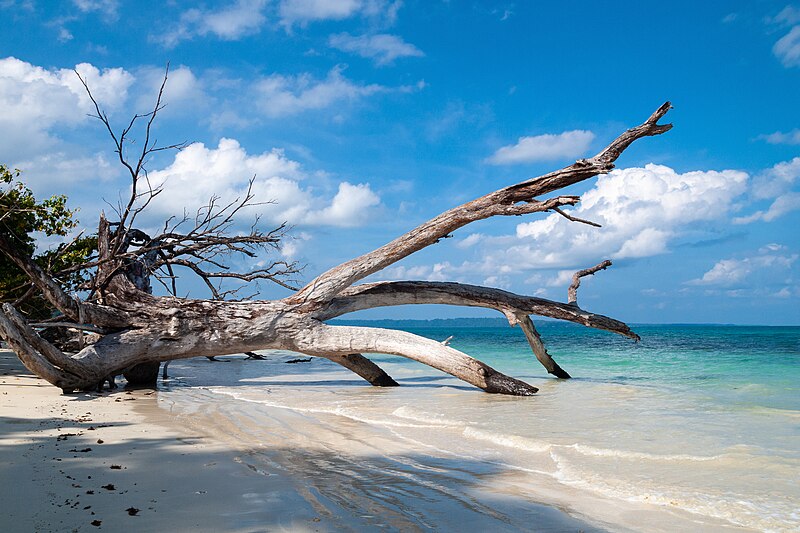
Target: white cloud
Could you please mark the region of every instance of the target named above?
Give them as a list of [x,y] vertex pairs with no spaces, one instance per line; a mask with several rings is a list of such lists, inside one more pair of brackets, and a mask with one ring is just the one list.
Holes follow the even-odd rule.
[[485,236],[479,233],[474,233],[469,235],[460,241],[459,240],[456,244],[457,247],[464,249],[472,247],[479,243]]
[[108,20],[112,21],[118,19],[118,12],[119,4],[118,0],[72,0],[74,5],[83,13],[98,12],[104,16]]
[[759,210],[749,215],[738,217],[732,220],[737,224],[746,224],[758,221],[770,222],[789,212],[800,209],[800,191],[793,190],[800,179],[800,156],[788,161],[779,163],[755,176],[753,182],[751,194],[754,199],[758,200],[773,199],[771,205],[765,210]]
[[646,257],[661,254],[667,252],[667,246],[669,239],[673,236],[671,230],[664,230],[648,227],[643,229],[637,234],[632,236],[623,243],[619,250],[612,256],[615,258],[629,258]]
[[800,181],[800,157],[796,157],[789,161],[779,163],[755,176],[753,183],[753,194],[755,198],[760,199],[774,198],[789,191],[796,182]]
[[783,64],[787,68],[795,66],[800,66],[800,24],[800,10],[792,5],[788,5],[775,16],[766,18],[766,22],[776,27],[784,28],[790,27],[789,32],[779,39],[773,46],[773,53]]
[[181,41],[191,39],[196,36],[204,37],[210,34],[224,40],[237,40],[245,36],[258,33],[267,20],[262,11],[267,4],[267,0],[238,0],[224,7],[214,10],[206,10],[193,8],[183,12],[177,25],[161,35],[152,35],[152,39],[168,47],[173,47]]
[[789,32],[775,43],[773,47],[773,53],[781,60],[782,64],[786,67],[800,66],[800,25],[791,28]]
[[[169,114],[177,109],[188,110],[194,114],[198,114],[198,108],[204,106],[208,100],[208,96],[203,85],[191,69],[184,66],[170,69],[162,100],[166,107],[162,114]],[[136,109],[141,110],[153,109],[157,93],[163,81],[165,69],[161,67],[144,67],[136,71],[138,85],[135,92],[139,95],[136,99]]]
[[557,134],[548,134],[535,136],[521,137],[516,144],[499,148],[487,161],[496,165],[516,164],[529,162],[571,158],[577,157],[585,153],[588,149],[595,136],[593,132],[585,130],[573,130]]
[[[48,124],[59,122],[79,122],[91,108],[89,97],[74,71],[70,69],[47,70],[12,57],[0,59],[0,95],[3,99],[5,116],[14,115],[27,119],[43,121]],[[86,81],[96,99],[111,110],[117,108],[127,99],[127,90],[134,78],[122,68],[105,69],[101,72],[98,68],[88,63],[77,64],[75,69]]]
[[332,19],[336,20],[348,18],[353,15],[361,8],[362,2],[359,0],[283,0],[280,4],[279,11],[282,18],[287,22],[317,20]]
[[[84,87],[71,69],[45,69],[12,57],[0,59],[0,122],[0,157],[17,159],[30,158],[33,154],[52,146],[54,139],[50,131],[57,126],[73,127],[87,120],[87,114],[94,111]],[[75,68],[87,82],[97,100],[110,112],[120,108],[127,99],[127,92],[134,79],[130,73],[120,68],[100,70],[91,64],[81,62]]]
[[0,9],[17,9],[24,10],[30,12],[34,12],[35,8],[34,0],[0,0]]
[[312,234],[305,232],[293,232],[284,236],[281,242],[280,254],[287,260],[292,261],[297,260],[301,255],[306,243],[312,240]]
[[387,34],[353,36],[347,33],[332,35],[329,39],[329,45],[343,51],[353,53],[365,58],[371,59],[380,66],[392,64],[395,59],[403,57],[421,57],[425,54],[412,44],[406,42],[399,36]]
[[273,118],[295,114],[310,110],[317,110],[325,108],[342,101],[353,101],[365,96],[388,90],[387,88],[379,85],[359,85],[349,80],[342,75],[342,69],[337,67],[331,70],[325,80],[317,80],[307,73],[295,76],[272,75],[256,83],[255,90],[258,100],[255,105],[266,115]]
[[388,268],[377,274],[380,279],[389,280],[440,281],[453,281],[449,274],[454,270],[452,265],[446,261],[445,262],[437,263],[430,265],[421,265],[409,267],[400,265]]
[[70,31],[63,27],[59,29],[58,38],[59,42],[67,42],[73,39],[74,37]]
[[278,149],[256,155],[248,155],[236,140],[222,138],[216,148],[207,148],[203,143],[194,143],[175,155],[174,162],[164,169],[150,172],[149,177],[153,184],[163,184],[165,191],[155,198],[148,209],[151,216],[180,215],[184,209],[191,210],[206,204],[211,196],[218,196],[220,206],[244,196],[250,178],[256,177],[252,191],[257,202],[274,202],[250,207],[244,215],[261,215],[265,221],[277,224],[286,221],[292,224],[327,225],[343,227],[353,226],[366,222],[372,213],[371,208],[379,204],[379,199],[367,184],[354,185],[345,182],[339,183],[338,192],[329,200],[300,183],[308,177],[297,162],[289,159]]
[[771,134],[760,135],[758,138],[765,141],[770,144],[775,144],[796,145],[800,144],[800,129],[794,129],[787,132],[782,132],[778,131]]
[[44,191],[48,194],[61,193],[80,182],[91,182],[108,181],[119,175],[119,164],[115,161],[110,161],[106,153],[97,153],[89,156],[75,157],[65,152],[46,152],[31,159],[15,163],[15,165],[24,170],[25,181],[38,191]]
[[614,258],[644,257],[667,252],[670,242],[694,227],[697,222],[724,219],[733,208],[734,200],[746,190],[748,174],[733,170],[678,173],[669,167],[650,164],[642,168],[632,168],[613,171],[607,175],[599,177],[594,187],[583,195],[583,200],[571,213],[575,216],[597,222],[604,226],[600,229],[569,221],[556,214],[537,221],[518,224],[516,234],[519,241],[515,244],[503,243],[502,260],[516,265],[520,268],[553,268],[583,266],[588,262],[607,257]]
[[308,213],[305,219],[305,223],[345,227],[360,226],[370,218],[370,208],[379,205],[380,199],[370,188],[368,184],[353,185],[347,182],[342,182],[330,205],[319,211]]
[[547,287],[561,287],[571,283],[574,271],[570,270],[560,270],[555,277],[543,281]]
[[792,25],[800,22],[800,10],[791,5],[787,5],[774,17],[768,20],[772,23],[782,25]]
[[396,18],[398,10],[403,3],[399,1],[377,0],[282,0],[278,9],[282,22],[287,28],[296,23],[304,24],[311,21],[328,20],[341,20],[356,16],[363,16],[383,19],[386,24],[393,24]]
[[785,246],[774,244],[770,244],[758,250],[757,254],[739,259],[724,259],[719,261],[700,278],[688,281],[687,285],[706,286],[715,286],[728,287],[742,284],[746,279],[756,272],[770,271],[782,277],[786,270],[790,269],[798,258],[798,254],[790,254]]
[[800,192],[787,193],[775,199],[766,211],[759,210],[752,214],[747,216],[739,217],[733,219],[733,223],[738,224],[746,224],[758,221],[770,222],[792,211],[800,209]]

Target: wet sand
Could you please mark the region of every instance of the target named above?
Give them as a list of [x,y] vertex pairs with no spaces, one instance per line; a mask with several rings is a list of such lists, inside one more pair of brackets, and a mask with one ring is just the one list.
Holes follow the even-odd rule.
[[[444,496],[416,499],[406,496],[392,503],[399,517],[386,516],[347,500],[347,485],[360,483],[343,468],[328,480],[327,475],[338,454],[316,450],[245,448],[208,425],[208,417],[198,416],[204,422],[197,425],[187,413],[172,414],[158,402],[159,391],[139,390],[67,395],[28,372],[11,352],[0,350],[0,487],[0,531],[129,531],[366,531],[379,526],[386,530],[470,530],[479,516],[474,509],[466,513],[461,501]],[[528,503],[522,508],[506,505],[500,498],[496,504],[507,511],[530,518],[530,527],[538,531],[600,531],[595,527],[550,506]],[[328,496],[340,492],[342,499]]]

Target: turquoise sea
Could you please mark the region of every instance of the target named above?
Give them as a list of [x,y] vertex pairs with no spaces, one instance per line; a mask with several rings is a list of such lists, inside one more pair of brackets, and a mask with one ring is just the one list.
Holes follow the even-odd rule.
[[256,470],[267,465],[291,472],[313,500],[332,517],[348,515],[348,524],[395,529],[536,530],[543,503],[581,521],[570,530],[595,528],[617,531],[800,531],[800,327],[756,327],[709,325],[637,325],[641,343],[567,323],[543,322],[536,324],[554,359],[574,377],[570,381],[549,377],[532,355],[521,330],[507,327],[467,327],[442,323],[443,327],[407,327],[408,331],[439,340],[452,336],[451,346],[540,388],[538,395],[525,398],[490,395],[425,366],[393,356],[372,356],[402,387],[375,389],[325,359],[287,365],[296,354],[269,351],[269,361],[248,361],[233,355],[226,364],[200,359],[171,364],[174,377],[160,394],[161,405],[199,428],[213,432],[248,451],[246,460]]

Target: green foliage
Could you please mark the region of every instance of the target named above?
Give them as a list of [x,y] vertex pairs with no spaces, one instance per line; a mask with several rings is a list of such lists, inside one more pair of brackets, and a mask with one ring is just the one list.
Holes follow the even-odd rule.
[[[85,262],[97,248],[96,237],[82,237],[68,245],[64,245],[34,255],[36,250],[35,234],[39,233],[48,236],[66,236],[79,222],[73,217],[78,210],[69,210],[66,195],[55,195],[38,203],[31,190],[20,180],[20,172],[0,164],[0,231],[7,240],[29,255],[44,269],[54,274],[67,290],[75,290],[85,279],[85,274],[75,272],[62,276],[57,276],[60,271]],[[18,304],[19,309],[33,318],[44,318],[52,315],[52,308],[37,292],[28,292],[31,286],[26,275],[4,255],[0,254],[0,302],[14,302],[24,297],[24,301]]]

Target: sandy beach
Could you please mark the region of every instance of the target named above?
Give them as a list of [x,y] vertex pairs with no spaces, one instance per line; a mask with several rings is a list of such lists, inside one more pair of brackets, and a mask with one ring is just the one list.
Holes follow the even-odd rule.
[[[378,361],[403,387],[373,388],[323,358],[287,365],[297,354],[270,351],[266,360],[247,360],[241,356],[176,360],[157,390],[124,390],[68,395],[30,374],[10,351],[0,351],[0,473],[2,477],[0,531],[92,531],[96,529],[146,531],[542,531],[549,532],[796,531],[796,432],[788,422],[797,418],[791,394],[794,381],[782,362],[783,345],[791,353],[793,331],[770,347],[774,369],[762,368],[762,383],[734,370],[723,380],[718,364],[740,357],[718,331],[704,331],[700,339],[721,341],[721,354],[709,358],[704,373],[721,377],[693,381],[689,364],[683,379],[663,381],[656,350],[671,328],[653,329],[639,351],[618,353],[619,365],[634,357],[645,379],[622,380],[614,365],[592,363],[593,352],[576,340],[586,359],[574,354],[571,365],[582,374],[599,376],[563,381],[526,375],[541,391],[534,399],[485,394],[416,365],[384,358]],[[525,346],[492,355],[493,346],[502,345],[504,329],[484,333],[458,332],[458,338],[475,352],[485,352],[507,366]],[[747,334],[732,337],[746,350]],[[521,354],[518,375],[531,363]],[[680,330],[689,344],[693,330]],[[768,331],[771,339],[781,339],[780,332]]]
[[156,406],[156,392],[144,390],[62,395],[61,391],[29,373],[12,353],[4,350],[0,352],[0,486],[0,531],[89,531],[100,529],[111,531],[248,531],[265,530],[312,531],[321,530],[320,517],[281,472],[253,472],[238,459],[237,450],[231,451],[205,435],[193,433]]
[[[347,496],[346,484],[359,485],[359,480],[346,470],[329,479],[320,479],[319,464],[335,462],[336,456],[310,446],[298,460],[297,450],[258,450],[258,462],[248,458],[254,451],[236,445],[235,434],[224,438],[210,426],[207,416],[200,425],[158,403],[159,391],[137,390],[67,395],[28,372],[11,351],[0,350],[0,463],[2,513],[0,517],[0,531],[91,531],[99,529],[116,531],[361,531],[380,525],[387,530],[468,529],[480,518],[480,510],[462,509],[460,500],[441,494],[415,503],[413,495],[406,495],[393,505],[398,510],[385,514],[354,502],[337,502],[323,494],[339,483]],[[498,509],[521,514],[539,531],[602,531],[557,509],[531,502],[521,507],[505,506],[498,500]],[[387,493],[396,489],[387,481]],[[263,460],[272,455],[276,461]]]

